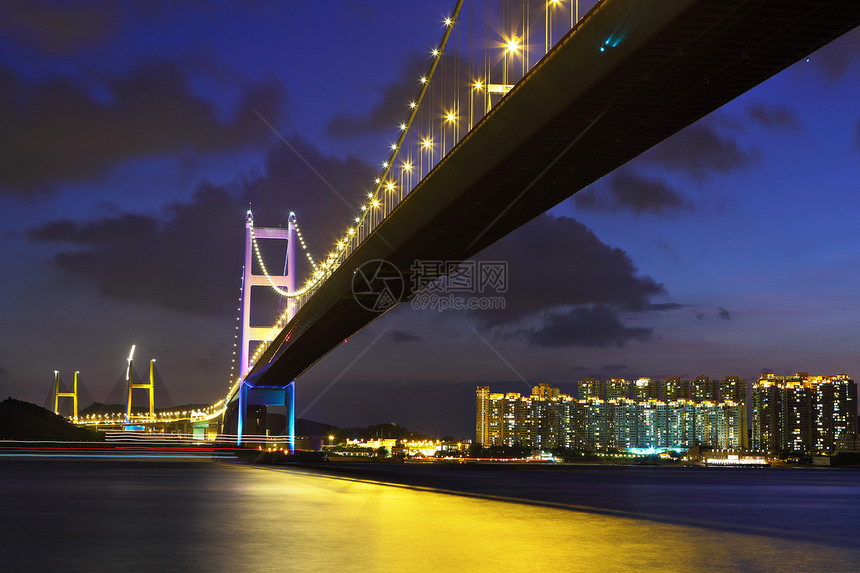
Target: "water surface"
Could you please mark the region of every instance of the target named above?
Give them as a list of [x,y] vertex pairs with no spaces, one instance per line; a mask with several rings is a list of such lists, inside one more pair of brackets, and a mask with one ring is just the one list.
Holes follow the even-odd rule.
[[[0,461],[1,545],[3,570],[66,571],[383,571],[498,570],[521,571],[723,570],[800,571],[856,571],[860,556],[856,540],[860,473],[849,470],[765,470],[755,473],[673,468],[574,468],[567,471],[508,471],[481,469],[352,466],[347,473],[320,473],[315,469],[180,461]],[[398,486],[376,483],[379,478],[402,482]],[[439,493],[438,488],[462,493]]]

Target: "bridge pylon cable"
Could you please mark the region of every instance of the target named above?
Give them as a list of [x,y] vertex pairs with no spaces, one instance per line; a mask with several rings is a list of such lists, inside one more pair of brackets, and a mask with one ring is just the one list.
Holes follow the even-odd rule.
[[[250,234],[254,252],[258,263],[263,274],[272,290],[281,296],[287,298],[296,298],[301,296],[306,293],[319,282],[319,279],[309,283],[300,289],[286,290],[275,284],[273,277],[269,272],[262,255],[253,222],[253,217],[250,209],[247,214]],[[295,224],[295,216],[291,214],[291,223]],[[311,259],[311,264],[317,267]]]

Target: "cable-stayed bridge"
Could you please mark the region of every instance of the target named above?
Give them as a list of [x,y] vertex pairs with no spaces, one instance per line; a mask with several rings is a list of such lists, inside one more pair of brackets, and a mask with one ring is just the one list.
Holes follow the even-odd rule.
[[[361,206],[323,260],[312,259],[313,275],[300,287],[291,271],[287,279],[269,274],[255,238],[287,238],[292,246],[299,235],[292,218],[286,237],[274,237],[271,230],[255,230],[250,212],[247,219],[246,285],[267,283],[290,303],[268,332],[254,335],[264,339],[248,359],[240,359],[239,372],[223,399],[195,416],[200,422],[223,419],[226,433],[241,435],[249,430],[243,421],[249,404],[292,404],[293,381],[340,343],[417,291],[410,271],[417,260],[464,260],[648,149],[860,24],[860,4],[855,0],[602,0],[584,15],[579,13],[579,0],[458,0],[443,26],[442,40],[428,55],[427,73],[415,78],[415,97],[403,103],[404,120],[392,129],[394,139]],[[252,251],[266,279],[251,279]],[[424,283],[444,274],[428,276],[425,268]],[[404,290],[394,293],[397,280]],[[249,289],[242,304],[249,305]]]

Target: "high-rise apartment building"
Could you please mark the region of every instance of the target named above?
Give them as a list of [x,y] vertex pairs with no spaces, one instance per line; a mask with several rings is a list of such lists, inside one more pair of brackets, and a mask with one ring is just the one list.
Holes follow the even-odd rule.
[[781,449],[782,440],[780,433],[781,427],[780,423],[781,393],[775,378],[763,378],[753,385],[752,393],[753,425],[753,448],[771,451],[777,451]]
[[557,447],[566,447],[572,433],[570,426],[571,420],[569,403],[574,400],[568,396],[561,396],[558,389],[545,384],[533,387],[532,396],[523,396],[519,393],[490,393],[488,387],[478,387],[476,394],[476,442],[485,446],[510,445],[522,445],[543,449],[551,449]]
[[587,378],[578,382],[578,396],[579,400],[593,398],[600,399],[604,399],[604,382],[592,378]]
[[718,398],[718,388],[719,384],[717,380],[712,380],[705,376],[700,376],[689,382],[689,399],[695,402],[703,402],[708,401],[713,402],[717,402]]
[[487,441],[481,442],[485,445],[502,445],[506,443],[506,438],[510,431],[509,427],[506,425],[505,412],[506,408],[505,399],[505,395],[500,393],[490,393],[488,403],[488,412]]
[[659,382],[648,378],[640,378],[633,383],[633,399],[637,402],[646,402],[650,400],[657,400],[659,397]]
[[729,401],[746,404],[747,402],[747,382],[735,376],[729,376],[720,381],[719,386],[719,397],[720,401]]
[[560,447],[569,447],[572,432],[570,412],[571,405],[574,400],[568,396],[559,395],[557,388],[554,397],[549,398],[537,397],[533,394],[530,401],[533,412],[531,422],[533,428],[531,442],[522,444],[541,450],[550,450]]
[[687,383],[679,378],[674,377],[663,380],[661,386],[662,386],[661,399],[665,402],[670,402],[687,399]]
[[519,444],[526,445],[535,444],[535,413],[529,398],[524,397],[519,393],[506,393],[504,397],[503,406],[504,427],[506,431],[503,436],[503,444],[510,446]]
[[536,398],[547,400],[554,398],[558,398],[560,394],[559,389],[553,387],[549,384],[541,383],[537,386],[533,387],[531,397]]
[[[655,399],[645,401],[636,400],[637,447],[643,447],[656,446],[660,445],[658,437],[662,435],[658,413],[658,405],[663,405],[665,404]],[[665,409],[661,409],[665,413]]]
[[476,443],[483,444],[490,443],[489,432],[489,420],[490,394],[488,386],[481,386],[477,388],[476,397]]
[[782,426],[782,441],[783,449],[790,451],[805,452],[813,450],[813,417],[812,388],[800,380],[790,382],[782,388],[782,396],[780,417]]
[[814,453],[828,453],[834,450],[840,437],[857,434],[856,406],[857,402],[857,388],[853,380],[844,375],[830,376],[811,376],[807,373],[799,373],[794,376],[782,377],[771,374],[762,375],[752,388],[753,426],[753,442],[755,447],[775,452],[780,451]]
[[732,445],[737,443],[741,449],[745,449],[749,447],[748,417],[748,410],[746,404],[730,401],[723,401],[715,406],[721,410],[717,420],[720,425],[719,435],[717,447],[723,449],[732,449],[737,446]]
[[632,385],[630,381],[623,379],[613,379],[605,382],[605,399],[608,400],[631,399],[631,387]]
[[716,403],[712,402],[697,403],[696,412],[696,433],[700,443],[707,444],[719,449],[731,449],[735,447],[748,448],[747,411],[744,404],[729,402]]
[[607,403],[612,404],[613,410],[613,424],[612,429],[614,433],[613,448],[623,450],[632,447],[636,447],[638,443],[638,419],[636,413],[637,404],[632,399],[626,398],[621,398],[616,400],[608,400]]
[[655,399],[638,402],[629,398],[605,400],[597,398],[577,399],[558,393],[557,389],[543,385],[535,387],[530,398],[516,393],[490,393],[488,387],[477,387],[476,441],[484,446],[505,445],[523,445],[537,449],[548,450],[558,447],[598,451],[623,450],[632,447],[687,447],[700,444],[727,449],[747,448],[746,412],[745,405],[731,402],[717,403],[712,402],[696,403],[686,400],[667,402]]

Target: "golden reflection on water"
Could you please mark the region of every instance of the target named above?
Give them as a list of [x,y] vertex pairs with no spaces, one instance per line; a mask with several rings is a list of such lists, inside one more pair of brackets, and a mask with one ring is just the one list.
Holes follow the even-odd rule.
[[246,571],[285,570],[328,571],[615,571],[648,570],[660,571],[721,570],[809,571],[852,570],[860,558],[860,551],[764,536],[734,534],[725,531],[439,493],[317,475],[297,470],[226,465],[223,471],[235,473],[229,480],[222,472],[215,484],[223,501],[218,510],[217,526],[210,510],[200,528],[210,531],[200,539],[207,545],[193,550],[195,562],[207,569]]

